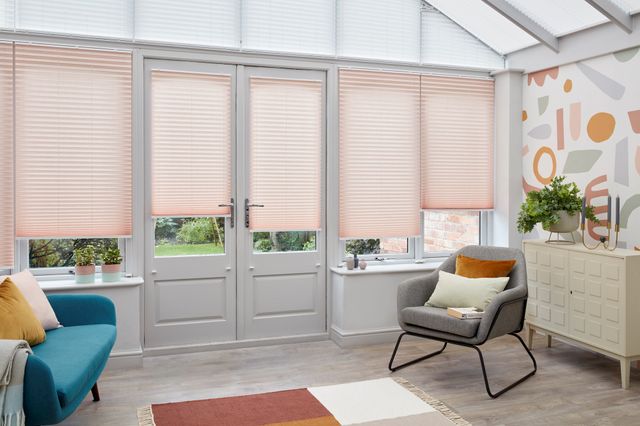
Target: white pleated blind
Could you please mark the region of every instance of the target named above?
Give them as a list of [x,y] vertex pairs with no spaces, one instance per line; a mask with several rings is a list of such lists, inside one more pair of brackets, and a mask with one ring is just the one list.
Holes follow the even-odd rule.
[[422,75],[421,80],[422,148],[421,153],[422,209],[462,209],[473,210],[493,208],[494,180],[493,150],[494,144],[494,84],[493,80],[432,76]]
[[131,39],[133,35],[133,1],[127,0],[16,0],[16,28],[20,30],[29,30],[56,33],[89,35]]
[[132,211],[131,152],[131,54],[127,52],[105,51],[17,44],[15,50],[16,208],[16,236],[29,238],[100,237],[130,236]]
[[0,151],[2,155],[2,163],[0,167],[0,208],[2,212],[0,216],[0,269],[13,267],[14,243],[14,200],[13,157],[14,153],[13,146],[13,45],[9,43],[0,43]]
[[338,0],[338,55],[346,57],[353,57],[416,62],[420,61],[420,22],[421,0]]
[[420,76],[415,74],[348,70],[341,70],[339,87],[340,121],[340,238],[359,238],[407,237],[420,235],[420,183],[418,178],[420,163]]
[[158,70],[152,70],[151,75],[152,202],[152,215],[182,217],[227,215],[231,212],[228,207],[218,207],[229,202],[231,195],[231,76],[227,75]]
[[322,54],[335,54],[335,0],[272,0],[268,1],[260,0],[245,0],[243,4],[243,48],[260,50]]
[[0,0],[0,28],[9,29],[14,30],[14,0]]
[[240,19],[241,1],[237,0],[135,0],[135,39],[140,40],[165,41],[170,42],[200,45],[228,47],[240,47]]
[[251,77],[250,82],[250,202],[265,205],[261,208],[252,208],[250,229],[255,232],[264,231],[306,231],[319,229],[321,222],[321,161],[323,117],[323,81]]
[[504,69],[504,61],[502,57],[453,21],[435,9],[431,8],[424,8],[422,18],[422,40],[421,47],[422,55],[421,62],[431,64],[473,67],[492,69]]

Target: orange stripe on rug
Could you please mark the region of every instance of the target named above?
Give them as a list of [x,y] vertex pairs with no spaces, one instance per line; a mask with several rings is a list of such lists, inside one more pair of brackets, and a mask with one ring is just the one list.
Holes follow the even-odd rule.
[[287,422],[277,423],[272,423],[264,426],[340,426],[340,423],[332,416],[327,416],[323,417],[301,420],[296,420]]

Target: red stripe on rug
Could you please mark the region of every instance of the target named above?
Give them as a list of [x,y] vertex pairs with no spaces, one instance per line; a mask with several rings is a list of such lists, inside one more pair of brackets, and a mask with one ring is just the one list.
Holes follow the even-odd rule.
[[151,405],[156,426],[257,426],[276,423],[283,423],[329,417],[333,418],[332,414],[311,394],[305,389],[284,391],[242,396]]

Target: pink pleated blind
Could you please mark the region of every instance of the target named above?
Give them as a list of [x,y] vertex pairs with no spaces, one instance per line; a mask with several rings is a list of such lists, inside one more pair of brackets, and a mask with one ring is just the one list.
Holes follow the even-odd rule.
[[13,45],[9,43],[0,43],[0,151],[2,155],[2,162],[0,166],[0,269],[12,267],[14,254],[14,198],[13,159],[14,154],[13,145]]
[[15,48],[16,212],[16,232],[18,237],[34,238],[97,237],[125,237],[131,235],[132,198],[131,125],[131,53],[123,52],[17,44]]
[[350,70],[341,70],[339,86],[340,120],[340,237],[344,239],[355,238],[408,237],[420,235],[420,182],[418,178],[420,163],[420,76],[415,74]]
[[251,77],[250,82],[250,201],[265,207],[252,209],[250,226],[252,231],[306,231],[319,229],[321,225],[321,162],[323,126],[323,81]]
[[494,82],[490,80],[467,78],[444,77],[423,75],[421,79],[421,123],[422,127],[421,172],[421,204],[423,209],[462,209],[473,210],[493,208],[494,188],[493,152],[494,140]]
[[190,217],[197,216],[220,216],[230,214],[230,208],[218,206],[229,203],[231,195],[231,76],[226,75],[160,70],[151,70],[152,214],[156,216]]

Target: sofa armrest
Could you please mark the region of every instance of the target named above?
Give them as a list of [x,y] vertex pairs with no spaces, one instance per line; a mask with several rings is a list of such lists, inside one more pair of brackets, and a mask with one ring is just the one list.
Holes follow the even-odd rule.
[[49,295],[48,299],[58,319],[63,326],[70,326],[100,324],[105,324],[116,325],[116,318],[115,307],[113,303],[109,298],[99,295]]
[[521,287],[506,290],[496,295],[486,309],[479,326],[477,336],[479,340],[484,341],[506,334],[520,331],[522,326],[526,307],[527,295],[526,290]]
[[410,279],[403,282],[398,286],[397,301],[398,316],[402,310],[407,307],[422,306],[426,302],[433,292],[438,281],[438,269],[426,275]]
[[34,354],[29,354],[25,369],[23,389],[23,406],[26,413],[26,425],[36,425],[49,424],[61,421],[63,417],[60,403],[51,370],[44,361]]

